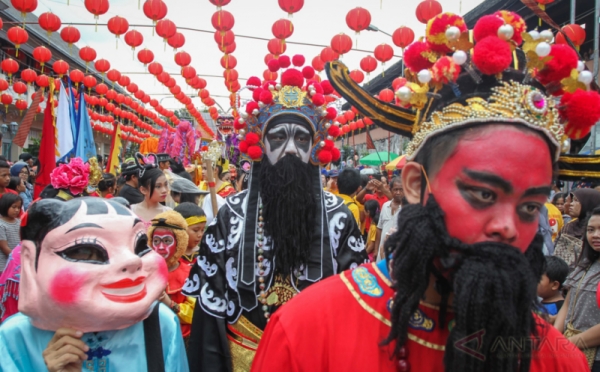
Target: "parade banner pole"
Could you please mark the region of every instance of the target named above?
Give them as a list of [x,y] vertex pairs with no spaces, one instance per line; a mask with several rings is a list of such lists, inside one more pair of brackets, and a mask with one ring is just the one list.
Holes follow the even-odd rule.
[[217,216],[218,209],[216,193],[216,184],[214,176],[213,167],[213,163],[211,159],[207,159],[205,163],[207,168],[206,169],[211,200],[213,216]]

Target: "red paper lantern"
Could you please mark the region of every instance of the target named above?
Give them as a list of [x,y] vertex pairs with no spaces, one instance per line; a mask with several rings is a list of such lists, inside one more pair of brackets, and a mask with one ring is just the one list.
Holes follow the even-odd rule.
[[390,45],[383,43],[382,43],[375,48],[374,53],[375,58],[383,64],[388,61],[393,57],[393,49]]
[[442,7],[440,3],[434,0],[425,0],[418,4],[416,11],[416,16],[418,20],[422,23],[427,24],[430,19],[442,13]]
[[169,38],[168,38],[167,42],[175,51],[179,48],[183,47],[185,43],[185,39],[184,35],[176,31],[175,35],[174,35]]
[[401,28],[396,29],[392,35],[392,40],[395,45],[403,49],[410,45],[414,41],[415,35],[411,28],[404,26],[399,27]]
[[209,0],[210,2],[219,8],[226,5],[230,3],[231,0]]
[[278,0],[278,3],[280,7],[283,11],[287,12],[289,17],[290,17],[295,13],[301,10],[304,4],[304,0]]
[[277,72],[273,72],[267,69],[263,72],[263,76],[264,80],[269,81],[273,81],[277,80],[278,76],[278,74]]
[[97,81],[95,77],[91,75],[87,75],[82,80],[85,87],[88,88],[88,91],[95,87],[97,83]]
[[[49,86],[49,80],[48,76],[41,74],[36,78],[36,84],[42,88],[43,89]],[[3,82],[7,82],[3,79],[1,79],[0,82],[0,91],[6,90],[8,87],[8,83],[6,84],[6,88],[3,89],[2,81]]]
[[75,69],[70,72],[69,76],[72,82],[74,82],[77,87],[79,83],[82,82],[85,76],[83,72],[82,71],[78,69]]
[[99,17],[99,16],[104,14],[108,11],[109,7],[109,3],[108,0],[84,0],[84,4],[86,8],[90,13],[94,14],[96,21]]
[[154,25],[159,20],[163,19],[167,14],[168,9],[165,3],[161,0],[146,0],[143,6],[143,11],[146,16],[153,21]]
[[1,67],[4,72],[10,77],[15,73],[18,71],[19,67],[18,63],[13,59],[12,58],[8,58],[4,60],[3,60],[1,64]]
[[8,105],[10,105],[11,104],[13,100],[12,95],[11,95],[7,93],[3,93],[0,97],[0,100],[4,105],[6,109],[6,112],[8,112]]
[[228,31],[224,32],[216,31],[214,35],[214,39],[217,44],[221,50],[235,42],[235,35],[232,31]]
[[113,89],[110,89],[106,94],[106,98],[112,101],[113,100],[115,99],[118,93]]
[[207,84],[206,80],[202,79],[203,78],[198,78],[198,82],[195,87],[197,89],[204,89],[207,85]]
[[175,54],[174,59],[176,63],[177,64],[181,67],[183,67],[188,66],[191,62],[191,57],[187,52],[183,51],[180,51]]
[[101,84],[96,85],[95,89],[97,93],[101,96],[104,96],[108,91],[109,90],[107,85],[103,83],[99,83]]
[[153,62],[148,65],[148,70],[152,75],[156,76],[161,73],[163,72],[163,66],[158,62]]
[[37,0],[11,0],[11,3],[13,7],[17,10],[21,12],[23,19],[25,19],[27,13],[33,12],[37,7],[38,3]]
[[220,61],[221,65],[224,69],[231,69],[236,67],[237,63],[237,59],[232,55],[224,55],[221,59]]
[[126,44],[130,46],[132,50],[135,50],[135,48],[140,46],[143,42],[143,35],[139,32],[135,30],[129,30],[125,35],[124,39],[126,43]]
[[28,68],[28,69],[21,71],[21,79],[27,83],[27,85],[29,85],[33,83],[37,78],[37,73],[33,70]]
[[17,99],[15,103],[15,106],[20,112],[22,115],[23,110],[27,109],[28,105],[26,101],[22,99]]
[[287,19],[280,19],[275,21],[272,27],[272,32],[275,38],[280,39],[285,39],[290,37],[293,33],[294,27],[291,21]]
[[124,87],[129,85],[130,83],[130,78],[128,76],[122,75],[121,76],[118,82],[120,86]]
[[331,47],[325,47],[320,54],[320,59],[325,63],[335,60],[339,59],[339,54],[334,51]]
[[341,33],[334,36],[331,40],[331,49],[336,53],[340,55],[346,54],[348,52],[352,49],[352,40],[347,34]]
[[233,53],[236,49],[236,43],[234,42],[230,44],[229,45],[222,48],[221,49],[222,52],[227,55]]
[[273,54],[269,53],[270,54],[266,54],[264,58],[264,63],[268,66],[269,61],[275,58],[276,58]]
[[75,43],[79,41],[81,36],[79,30],[76,28],[72,26],[66,26],[61,30],[60,35],[63,40],[64,41],[69,44],[69,48],[70,47]]
[[175,85],[176,86],[171,87],[169,90],[171,94],[176,95],[180,93],[181,92],[181,88],[179,86]]
[[112,33],[118,38],[127,32],[129,28],[129,24],[127,20],[124,18],[119,16],[115,16],[111,18],[110,18],[107,24],[108,29]]
[[285,53],[287,47],[284,41],[279,39],[274,38],[269,41],[267,46],[270,53],[274,55],[274,56],[278,56],[284,53]]
[[181,71],[181,75],[186,79],[191,79],[196,76],[196,71],[194,67],[190,66],[184,66]]
[[320,72],[324,70],[324,63],[319,54],[318,56],[314,57],[311,63],[312,67],[317,71]]
[[51,12],[47,12],[40,15],[38,19],[38,22],[41,28],[45,30],[49,37],[53,31],[54,32],[59,30],[61,26],[61,22],[60,18]]
[[[126,89],[131,93],[133,94],[137,92],[138,92],[139,89],[137,85],[138,84],[132,83],[128,85]],[[125,97],[128,98],[130,97]]]
[[211,22],[216,31],[225,32],[231,30],[235,24],[235,20],[232,14],[227,11],[223,10],[219,10],[213,14],[211,18]]
[[52,52],[47,48],[43,46],[39,46],[33,49],[33,58],[42,66],[42,70],[43,72],[43,67],[47,61],[48,62],[52,57]]
[[379,94],[379,99],[382,101],[390,103],[394,98],[394,92],[390,89],[386,89],[388,88],[381,90]]
[[202,99],[206,99],[210,97],[210,95],[209,91],[205,89],[201,89],[199,93],[199,97]]
[[137,55],[139,61],[145,65],[143,66],[145,66],[150,63],[154,60],[154,55],[152,51],[146,48],[140,50]]
[[232,82],[238,79],[239,75],[237,71],[234,69],[228,69],[223,72],[223,76],[227,82]]
[[121,74],[118,70],[114,69],[110,69],[107,74],[107,78],[112,82],[115,83],[120,79],[121,75]]
[[108,60],[104,59],[98,59],[94,64],[95,69],[99,72],[103,74],[107,72],[110,68],[110,63]]
[[68,72],[69,68],[69,64],[66,62],[62,60],[57,60],[59,61],[54,62],[53,67],[52,67],[54,72],[61,78],[62,78],[62,76]]
[[348,12],[346,18],[346,22],[349,28],[353,30],[358,34],[363,30],[367,29],[371,22],[371,15],[369,11],[360,7],[358,7],[353,9]]
[[377,68],[378,63],[376,59],[369,55],[363,58],[362,57],[360,64],[360,68],[367,73],[367,76]]
[[362,83],[364,81],[364,77],[365,77],[363,72],[359,70],[354,70],[349,73],[350,78],[358,84]]
[[19,26],[15,26],[10,28],[7,32],[7,36],[10,41],[15,45],[17,52],[16,50],[16,55],[18,58],[18,48],[19,50],[21,44],[25,44],[28,40],[29,36],[26,30]]
[[169,38],[173,36],[174,36],[177,31],[176,25],[171,21],[168,19],[163,19],[159,21],[158,21],[155,27],[156,31],[156,33],[164,39],[165,43],[166,43]]
[[555,43],[560,44],[568,44],[563,33],[567,35],[568,38],[572,41],[576,48],[578,48],[584,43],[586,38],[586,34],[585,30],[580,25],[576,24],[569,24],[562,27],[560,32],[557,33],[555,39]]
[[25,94],[27,90],[27,86],[24,83],[20,82],[15,82],[13,85],[13,91],[19,95]]

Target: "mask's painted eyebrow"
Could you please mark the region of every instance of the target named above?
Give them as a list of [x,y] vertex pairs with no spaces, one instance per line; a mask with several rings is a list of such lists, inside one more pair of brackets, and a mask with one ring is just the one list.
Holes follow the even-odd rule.
[[549,186],[544,186],[540,187],[537,187],[531,188],[525,191],[523,197],[534,196],[541,195],[545,196],[549,196],[551,191],[551,187]]
[[513,191],[512,185],[501,177],[497,175],[485,172],[473,171],[474,170],[464,169],[463,172],[470,178],[476,181],[489,184],[490,185],[499,188],[507,194],[511,194]]
[[142,223],[144,222],[140,219],[136,218],[133,223],[133,227],[135,227],[138,223]]
[[69,233],[76,230],[84,228],[95,228],[104,229],[101,226],[93,223],[83,223],[78,225],[77,225],[68,230],[67,233]]

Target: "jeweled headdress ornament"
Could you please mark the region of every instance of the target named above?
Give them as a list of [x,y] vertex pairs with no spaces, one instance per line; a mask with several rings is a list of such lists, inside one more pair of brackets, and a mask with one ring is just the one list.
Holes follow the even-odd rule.
[[463,19],[457,15],[445,12],[428,21],[425,39],[412,43],[405,51],[406,78],[396,86],[395,103],[386,103],[374,97],[352,81],[346,67],[338,61],[327,64],[327,73],[334,88],[364,115],[383,128],[413,139],[406,150],[413,159],[428,139],[455,128],[493,122],[521,124],[543,133],[556,148],[556,158],[560,157],[560,151],[568,151],[569,139],[582,139],[600,118],[600,95],[590,89],[592,75],[579,60],[577,53],[571,46],[551,43],[554,36],[550,31],[532,31],[527,34],[525,22],[518,14],[507,11],[500,11],[479,19],[473,30],[468,30]]
[[234,121],[234,128],[240,132],[240,139],[239,150],[253,161],[261,161],[265,151],[263,139],[267,127],[272,119],[284,114],[300,116],[310,124],[313,134],[313,146],[310,159],[311,163],[317,165],[324,165],[340,158],[340,151],[334,147],[334,139],[341,134],[339,125],[334,125],[333,120],[337,115],[337,110],[333,107],[326,106],[339,98],[334,95],[333,86],[327,81],[320,81],[313,68],[309,66],[303,67],[305,60],[303,56],[297,55],[292,58],[283,55],[276,59],[271,60],[268,65],[270,71],[274,73],[282,70],[280,82],[268,80],[263,83],[258,77],[251,77],[247,83],[247,88],[251,90],[253,99],[246,105],[245,110],[241,110],[240,117]]

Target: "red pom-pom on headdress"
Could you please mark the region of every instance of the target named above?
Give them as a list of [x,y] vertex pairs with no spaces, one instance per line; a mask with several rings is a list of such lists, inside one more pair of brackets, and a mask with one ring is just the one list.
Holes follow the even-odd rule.
[[270,72],[276,72],[281,68],[279,60],[274,58],[275,59],[271,59],[268,63],[267,66]]
[[442,13],[434,17],[428,21],[426,29],[426,39],[429,43],[430,48],[435,51],[442,53],[447,53],[452,50],[447,45],[448,40],[445,33],[448,27],[457,27],[461,33],[467,30],[464,20],[461,16],[451,13]]
[[305,66],[302,70],[302,75],[303,73],[304,78],[308,79],[312,79],[314,77],[315,73],[315,71],[313,67],[309,66]]
[[241,153],[247,153],[249,146],[247,142],[243,140],[239,142],[238,147]]
[[418,41],[409,45],[404,52],[404,60],[406,65],[412,72],[417,73],[422,70],[431,68],[433,64],[424,54],[430,53],[432,52],[427,42],[422,42]]
[[335,146],[334,142],[330,140],[326,140],[324,141],[325,145],[323,147],[324,150],[330,150],[334,148]]
[[538,72],[537,78],[542,84],[546,85],[552,82],[559,82],[563,79],[569,77],[573,69],[577,68],[578,60],[577,54],[570,46],[561,44],[552,44],[549,56],[553,57],[547,62],[546,61],[544,68]]
[[489,36],[498,36],[498,29],[504,25],[505,21],[501,18],[496,15],[485,15],[478,20],[473,29],[473,36],[475,41],[478,42]]
[[325,110],[327,111],[326,118],[328,120],[334,120],[337,115],[337,110],[333,107],[329,107]]
[[261,79],[255,76],[253,76],[249,78],[247,82],[247,86],[256,86],[260,87],[261,85]]
[[339,126],[335,125],[331,125],[328,130],[328,134],[333,137],[337,137],[341,134],[341,130]]
[[259,110],[260,109],[258,103],[253,101],[252,101],[248,103],[246,107],[246,113],[249,115],[253,115],[253,111],[255,110]]
[[447,84],[450,82],[455,82],[457,79],[461,71],[461,67],[455,63],[451,57],[445,56],[447,57],[443,57],[435,63],[431,70],[433,80],[440,83]]
[[291,65],[291,61],[289,56],[283,55],[278,58],[280,67],[283,68],[287,68]]
[[493,14],[502,18],[506,24],[510,24],[513,28],[514,32],[512,39],[514,41],[519,45],[522,43],[522,33],[526,31],[526,24],[522,17],[516,13],[511,11],[501,10]]
[[236,118],[234,121],[234,129],[237,130],[244,129],[246,127],[246,123],[243,123],[243,124],[239,122],[239,118]]
[[316,93],[312,96],[312,101],[315,106],[321,106],[325,103],[325,99],[323,95],[324,94]]
[[341,153],[339,149],[334,147],[331,151],[332,155],[332,161],[338,161],[341,157]]
[[322,150],[318,153],[317,157],[320,163],[323,164],[327,164],[331,162],[333,157],[332,154],[333,153],[329,150]]
[[263,90],[260,95],[260,97],[259,99],[262,103],[267,104],[271,104],[273,101],[273,95],[271,91],[267,90]]
[[489,75],[494,75],[500,73],[509,67],[512,61],[512,52],[508,42],[505,41],[496,36],[489,36],[475,44],[473,51],[473,62],[478,69],[484,74]]
[[329,95],[333,93],[334,91],[334,89],[329,80],[323,80],[320,84],[323,89],[323,92],[325,95]]
[[253,146],[248,147],[247,152],[248,156],[253,160],[257,160],[261,158],[263,154],[263,152],[261,148],[259,146],[255,145]]
[[245,142],[250,146],[252,146],[258,144],[259,140],[260,140],[258,134],[254,133],[255,132],[251,132],[246,135]]
[[300,88],[304,85],[304,78],[301,72],[296,69],[291,68],[282,73],[281,80],[281,84],[284,86],[294,86]]
[[302,55],[294,55],[292,58],[292,64],[297,67],[300,67],[304,65],[305,61],[305,57]]
[[261,93],[265,90],[262,88],[257,88],[255,89],[254,90],[252,95],[253,99],[253,100],[258,102],[260,99],[260,97]]
[[585,91],[581,89],[577,89],[574,93],[565,93],[562,97],[559,106],[559,113],[562,119],[566,121],[565,132],[571,139],[579,139],[585,137],[590,131],[594,124],[600,120],[600,95],[594,91]]

